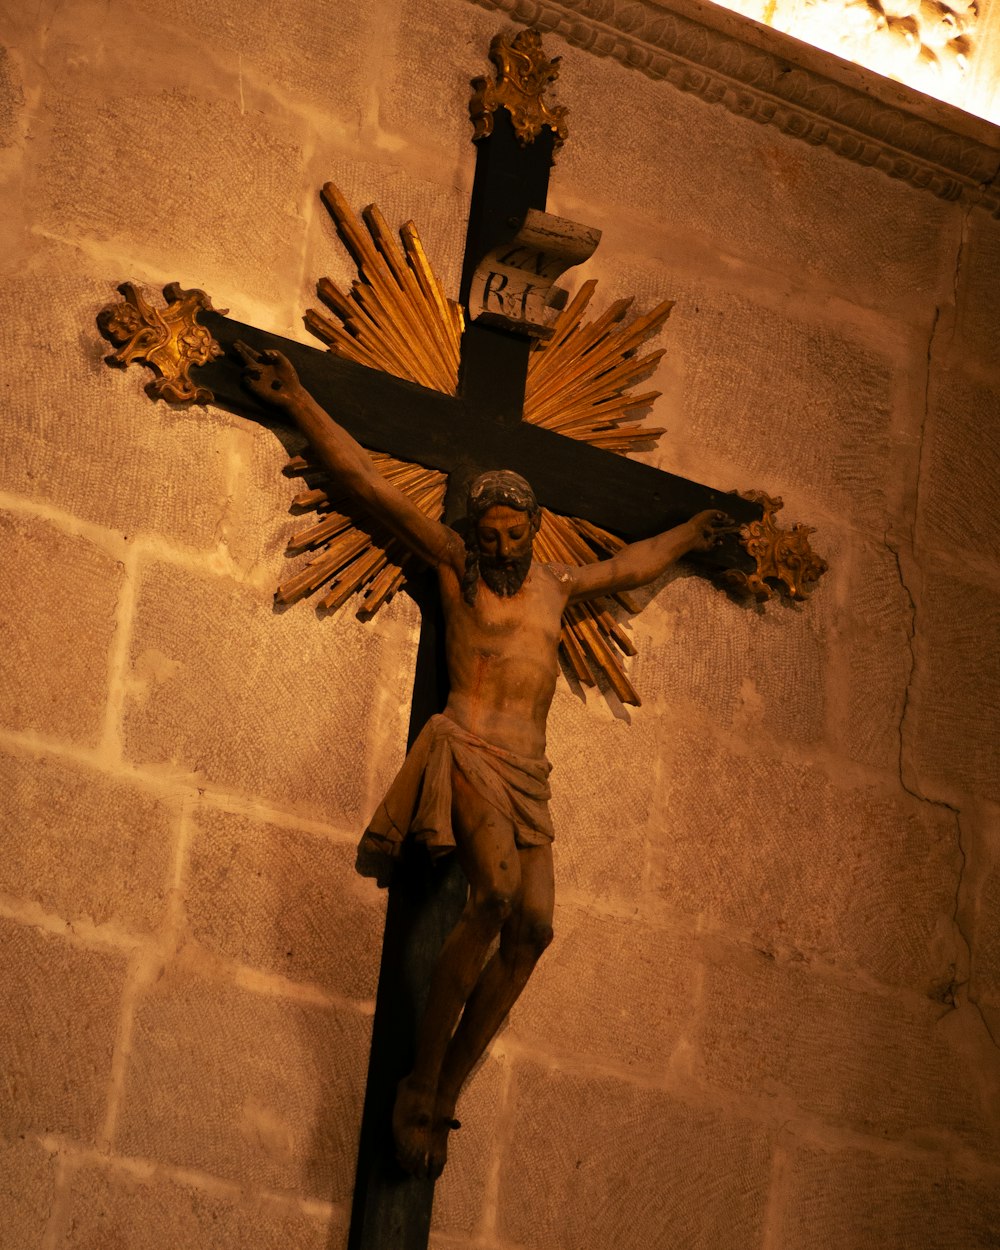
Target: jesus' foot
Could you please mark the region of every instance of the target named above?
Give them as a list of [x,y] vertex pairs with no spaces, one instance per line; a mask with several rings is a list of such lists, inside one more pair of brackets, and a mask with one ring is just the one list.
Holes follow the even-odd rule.
[[405,1077],[398,1084],[392,1120],[397,1159],[403,1169],[413,1175],[425,1177],[428,1173],[433,1109],[434,1105],[434,1091],[413,1083],[411,1077]]
[[435,1107],[434,1118],[430,1134],[430,1144],[428,1162],[428,1175],[435,1180],[442,1174],[447,1159],[448,1133],[460,1127],[460,1122],[454,1118],[454,1101],[444,1106],[439,1099]]

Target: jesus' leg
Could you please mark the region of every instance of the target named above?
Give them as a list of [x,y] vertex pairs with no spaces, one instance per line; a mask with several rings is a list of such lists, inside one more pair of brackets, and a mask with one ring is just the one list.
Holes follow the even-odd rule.
[[470,884],[469,900],[456,927],[444,942],[433,976],[424,1013],[419,1026],[414,1068],[400,1083],[393,1112],[393,1130],[398,1159],[403,1169],[419,1175],[427,1174],[433,1118],[442,1063],[457,1022],[482,973],[488,950],[510,917],[520,891],[520,866],[512,825],[457,774],[453,780],[454,810],[453,816],[459,860]]
[[462,1086],[523,990],[541,955],[552,940],[554,883],[551,846],[519,849],[521,887],[511,915],[502,927],[499,948],[481,975],[468,1001],[457,1028],[446,1050],[440,1073],[431,1140],[429,1168],[431,1176],[441,1175],[446,1159],[448,1130],[453,1127],[455,1106]]

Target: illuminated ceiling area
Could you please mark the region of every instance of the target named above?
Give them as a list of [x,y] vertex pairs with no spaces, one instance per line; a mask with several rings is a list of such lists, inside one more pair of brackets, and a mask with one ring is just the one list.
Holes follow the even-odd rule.
[[800,40],[858,64],[995,123],[1000,123],[1000,0],[993,0],[994,13],[990,13],[990,0],[716,0],[724,6]]

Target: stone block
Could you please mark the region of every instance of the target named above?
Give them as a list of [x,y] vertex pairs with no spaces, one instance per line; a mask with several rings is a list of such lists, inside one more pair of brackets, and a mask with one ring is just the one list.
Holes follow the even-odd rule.
[[83,949],[9,921],[0,921],[0,999],[7,1007],[4,1026],[0,1033],[0,1069],[5,1075],[7,1093],[0,1108],[0,1133],[8,1137],[25,1132],[66,1134],[92,1142],[103,1120],[111,1075],[112,1053],[118,1026],[126,961],[123,955],[102,950]]
[[996,727],[1000,720],[1000,672],[995,659],[1000,650],[1000,603],[994,586],[975,584],[958,571],[937,563],[928,567],[916,617],[916,663],[904,736],[906,760],[915,770],[923,793],[935,798],[967,792],[995,801],[1000,799],[1000,776],[996,756]]
[[113,923],[134,931],[147,931],[157,924],[165,900],[173,840],[172,815],[167,807],[135,784],[51,757],[0,752],[0,838],[6,851],[0,858],[0,892],[32,901],[68,919],[85,917],[97,924]]
[[[1000,310],[997,303],[997,291],[1000,286],[1000,223],[984,209],[972,209],[968,219],[968,234],[962,250],[962,261],[957,299],[956,347],[964,359],[975,363],[978,368],[997,370],[996,344],[1000,335]],[[983,434],[991,433],[984,425]]]
[[[974,926],[971,936],[972,958],[972,997],[989,1001],[1000,1007],[1000,866],[994,866],[984,873],[974,904]],[[998,837],[998,830],[994,821],[994,827],[987,830],[985,836],[996,844]]]
[[827,674],[833,740],[842,755],[866,765],[898,773],[901,726],[911,668],[910,633],[913,627],[913,606],[894,553],[887,545],[864,540],[856,535],[840,554],[844,568],[834,567],[824,580],[820,594],[835,593],[838,586],[844,586],[843,599],[830,622],[829,639],[830,664]]
[[637,719],[656,714],[653,709],[688,705],[719,726],[765,732],[801,743],[813,743],[824,737],[826,706],[825,667],[829,650],[824,628],[829,618],[828,587],[824,585],[805,611],[790,611],[774,602],[763,613],[736,603],[701,577],[677,575],[634,622],[633,638],[639,654],[631,663],[631,677],[649,710],[636,713]]
[[789,965],[757,953],[732,951],[707,965],[696,1071],[709,1085],[755,1100],[781,1119],[802,1110],[829,1122],[877,1137],[939,1142],[944,1137],[990,1150],[992,1141],[982,1109],[976,1074],[969,1069],[964,1055],[952,1047],[942,1022],[949,1012],[942,1004],[904,995],[883,995],[823,979],[803,966]]
[[[0,543],[9,572],[0,589],[0,617],[19,624],[7,633],[0,654],[0,716],[5,727],[70,740],[83,746],[94,746],[100,738],[108,689],[108,654],[116,626],[115,611],[122,578],[121,564],[88,541],[62,532],[40,519],[0,512]],[[29,616],[33,624],[29,629],[23,624]]]
[[[136,265],[206,291],[222,306],[233,290],[243,298],[281,307],[291,295],[286,274],[298,274],[305,229],[301,208],[301,171],[309,129],[272,99],[241,101],[237,69],[216,96],[203,91],[203,82],[193,81],[198,56],[180,79],[154,40],[142,67],[140,44],[122,42],[118,50],[107,49],[95,5],[92,32],[78,10],[72,14],[72,27],[53,31],[47,51],[46,112],[37,130],[33,170],[25,191],[35,210],[35,228],[60,239],[77,240],[132,258],[132,272],[117,274],[117,280],[134,277]],[[104,76],[93,74],[94,57],[102,60]],[[210,76],[211,66],[198,66]]]
[[[137,365],[124,374],[108,367],[103,359],[112,349],[96,329],[95,318],[102,306],[120,301],[113,284],[114,269],[98,280],[81,271],[80,257],[68,248],[52,247],[34,261],[31,276],[11,275],[0,288],[0,346],[8,363],[0,380],[0,396],[6,413],[2,489],[54,505],[78,517],[113,529],[128,537],[150,531],[187,547],[214,547],[226,513],[228,460],[223,439],[231,421],[214,409],[177,410],[148,400],[141,388],[153,373]],[[164,304],[155,286],[144,290],[158,308]]]
[[771,950],[848,969],[861,968],[888,983],[908,986],[933,997],[952,975],[956,939],[952,918],[961,861],[953,815],[894,791],[833,785],[815,766],[729,752],[704,734],[676,733],[671,745],[669,766],[664,779],[662,831],[654,836],[653,887],[668,908],[700,919]]
[[475,1233],[483,1217],[483,1209],[492,1174],[497,1161],[499,1120],[506,1074],[504,1066],[488,1057],[476,1070],[463,1090],[457,1112],[463,1127],[450,1135],[447,1167],[435,1187],[432,1226],[433,1230],[452,1235]]
[[517,1037],[546,1051],[600,1059],[624,1066],[664,1072],[691,1019],[700,974],[691,940],[638,921],[593,913],[576,907],[557,907],[554,925],[555,937],[509,1019]]
[[557,834],[554,849],[557,885],[598,899],[637,898],[641,890],[645,856],[644,829],[649,817],[659,768],[659,745],[653,721],[636,712],[630,722],[614,717],[595,692],[589,692],[586,705],[560,681],[548,723],[548,755],[553,765],[551,810]]
[[1000,559],[1000,384],[990,388],[954,371],[937,375],[933,391],[933,408],[927,424],[917,534],[921,547],[947,551],[960,563],[982,563],[995,568]]
[[191,933],[199,943],[237,962],[296,980],[312,982],[344,996],[374,999],[378,976],[385,897],[354,871],[355,848],[315,835],[203,806],[198,812],[190,852],[185,891],[185,908]]
[[150,1250],[238,1250],[251,1245],[256,1250],[331,1250],[339,1245],[337,1216],[333,1226],[322,1216],[283,1201],[270,1200],[247,1193],[237,1195],[199,1188],[158,1175],[140,1178],[118,1169],[83,1166],[72,1174],[61,1236],[54,1244],[54,1250],[108,1250],[112,1247],[140,1247]]
[[759,1245],[769,1178],[770,1144],[764,1129],[710,1108],[698,1109],[657,1091],[609,1079],[555,1072],[527,1064],[518,1067],[511,1098],[509,1137],[502,1157],[498,1220],[501,1237],[532,1250],[646,1250],[650,1247],[684,1247],[688,1250],[742,1250]]
[[275,608],[269,595],[223,578],[190,574],[170,565],[153,565],[141,578],[131,652],[131,687],[124,714],[125,751],[133,762],[176,773],[193,774],[211,783],[313,814],[346,828],[359,828],[369,813],[366,776],[381,748],[369,734],[373,694],[379,678],[383,641],[380,631],[346,616],[324,624],[300,604],[286,611]]
[[[420,0],[402,0],[394,56],[379,87],[379,119],[382,127],[421,149],[436,150],[439,165],[445,152],[460,172],[458,176],[470,186],[476,158],[467,105],[472,95],[471,79],[484,74],[492,81],[496,70],[488,57],[489,43],[505,21],[494,9],[469,5],[459,0],[438,0],[431,6]],[[546,35],[545,45],[562,42]],[[414,99],[421,100],[421,108],[414,108]]]
[[137,1005],[130,1056],[115,1149],[258,1187],[278,1189],[340,1203],[350,1199],[371,1021],[354,1011],[298,1004],[231,986],[198,980],[178,971],[161,979]]
[[774,1244],[782,1250],[797,1250],[806,1245],[820,1245],[831,1250],[853,1250],[861,1246],[878,1246],[886,1250],[994,1250],[1000,1237],[1000,1203],[995,1176],[966,1174],[938,1158],[892,1158],[860,1151],[824,1150],[802,1146],[793,1155],[786,1178],[787,1195],[780,1219],[780,1235]]
[[821,524],[816,509],[881,534],[899,506],[901,465],[906,466],[907,449],[900,447],[891,427],[895,362],[888,351],[844,328],[785,313],[729,291],[707,292],[671,318],[668,343],[684,369],[680,417],[671,423],[670,440],[683,442],[687,459],[717,469],[711,483],[726,489],[755,489],[782,496],[786,505],[778,521]]
[[212,16],[193,0],[182,0],[168,13],[150,0],[132,0],[118,7],[132,28],[132,38],[153,43],[167,39],[185,61],[204,61],[202,84],[214,82],[218,91],[264,108],[267,102],[291,102],[298,110],[320,117],[324,134],[355,133],[370,108],[371,82],[377,71],[375,67],[387,44],[391,47],[396,25],[396,0],[371,6],[348,4],[317,8],[304,0],[292,0],[283,7],[280,23],[269,20],[266,10],[235,0],[226,0]]
[[227,514],[222,527],[222,539],[241,574],[258,584],[274,589],[307,562],[303,557],[288,558],[286,550],[294,535],[316,521],[318,514],[293,511],[293,498],[308,487],[304,479],[285,475],[283,470],[292,456],[305,452],[305,441],[288,426],[275,431],[247,420],[239,420],[233,436],[237,448],[233,465],[237,471]]
[[23,1138],[7,1141],[0,1138],[0,1173],[3,1177],[2,1222],[0,1229],[0,1246],[7,1250],[27,1250],[41,1245],[52,1207],[55,1185],[54,1181],[55,1165],[53,1157],[35,1141]]
[[0,150],[11,147],[15,143],[21,110],[24,104],[24,97],[19,77],[9,49],[5,47],[0,47]]
[[[797,286],[837,292],[850,302],[882,310],[908,322],[929,326],[936,301],[951,290],[954,256],[959,243],[961,210],[876,170],[833,157],[828,149],[813,146],[645,75],[545,36],[548,52],[564,55],[557,96],[570,107],[570,139],[561,153],[550,210],[568,217],[586,210],[588,224],[611,227],[627,241],[654,229],[660,236],[656,250],[681,255],[703,248],[706,264],[741,268],[746,261],[762,270],[783,273]],[[608,234],[601,248],[616,251],[614,234]],[[714,167],[726,169],[725,178],[711,176]],[[774,341],[776,354],[785,345]]]

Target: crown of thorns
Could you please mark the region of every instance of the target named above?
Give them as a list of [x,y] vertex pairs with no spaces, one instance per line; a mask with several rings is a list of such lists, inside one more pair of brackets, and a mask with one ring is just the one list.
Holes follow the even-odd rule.
[[467,510],[469,516],[477,520],[491,508],[497,506],[506,506],[528,513],[533,519],[539,514],[539,507],[530,484],[518,474],[509,470],[497,470],[482,474],[472,481],[468,491]]

